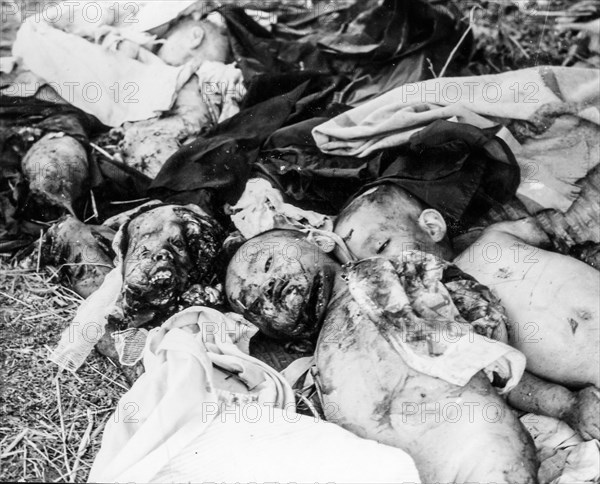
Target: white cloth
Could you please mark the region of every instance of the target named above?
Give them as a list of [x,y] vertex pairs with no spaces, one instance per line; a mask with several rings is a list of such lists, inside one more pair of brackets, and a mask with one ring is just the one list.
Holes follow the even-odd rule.
[[505,130],[502,136],[514,152],[522,172],[522,179],[517,194],[530,209],[551,208],[566,210],[577,196],[579,188],[573,183],[600,161],[600,71],[593,69],[558,67],[538,67],[493,75],[435,79],[404,85],[340,115],[314,128],[312,134],[318,146],[324,153],[363,157],[377,150],[405,144],[411,135],[436,120],[443,119],[471,124],[483,128],[508,120],[537,121],[549,129],[539,135],[528,134],[521,146]]
[[215,124],[223,121],[233,116],[239,112],[239,103],[247,91],[243,84],[243,76],[242,71],[234,66],[234,64],[225,64],[221,62],[213,61],[203,61],[196,73],[203,101],[207,103],[217,111],[216,119],[214,119]]
[[35,17],[29,17],[19,29],[13,48],[13,55],[22,59],[24,66],[46,81],[69,103],[95,116],[103,123],[114,128],[128,121],[137,121],[150,118],[170,109],[178,91],[193,73],[196,67],[190,64],[179,67],[173,67],[160,62],[146,64],[117,52],[111,52],[76,35],[57,29],[42,21],[35,22]]
[[600,442],[596,440],[585,441],[572,429],[564,422],[554,418],[528,413],[519,418],[534,440],[540,462],[538,477],[540,484],[596,483],[600,481]]
[[8,56],[10,57],[0,57],[0,73],[9,74],[12,72],[16,65],[18,60],[17,58],[13,56]]
[[49,360],[63,369],[74,372],[82,365],[104,334],[108,316],[115,305],[120,294],[123,282],[121,265],[107,274],[101,286],[80,305],[73,320],[63,332],[58,344],[49,356]]
[[308,228],[313,228],[333,231],[333,220],[328,216],[312,211],[304,210],[284,202],[281,192],[273,187],[270,182],[262,178],[251,178],[247,183],[243,193],[236,204],[230,207],[231,219],[235,226],[247,240],[260,234],[273,229],[291,229],[300,230]]
[[246,240],[273,229],[284,229],[297,230],[306,234],[308,240],[327,253],[334,252],[337,258],[343,263],[353,260],[352,256],[341,238],[333,232],[333,218],[313,211],[303,210],[293,205],[284,202],[281,192],[272,186],[270,182],[262,178],[251,178],[247,183],[243,193],[235,205],[225,208],[231,215],[231,219],[237,229]]
[[418,474],[411,458],[401,450],[361,439],[334,425],[296,414],[292,389],[276,371],[241,351],[248,333],[239,323],[209,308],[195,307],[177,314],[150,334],[144,357],[145,372],[119,402],[115,416],[107,424],[100,449],[88,478],[92,482],[419,482]]
[[98,2],[94,0],[81,0],[76,2],[49,2],[42,14],[36,14],[36,21],[42,20],[59,29],[79,36],[94,39],[101,33],[105,32],[105,27],[109,26],[123,32],[142,33],[159,27],[171,21],[179,15],[184,13],[195,4],[196,0],[170,0],[166,2],[147,1],[143,0],[134,2],[126,0],[117,0],[109,2]]

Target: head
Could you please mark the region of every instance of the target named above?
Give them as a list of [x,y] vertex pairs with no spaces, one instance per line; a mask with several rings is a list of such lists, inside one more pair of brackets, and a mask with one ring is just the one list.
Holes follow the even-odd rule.
[[446,234],[447,227],[443,217],[438,211],[427,207],[418,199],[403,189],[393,184],[382,184],[366,191],[349,203],[342,211],[336,220],[334,230],[345,242],[349,250],[359,259],[377,256],[398,256],[405,250],[414,249],[434,254],[446,259],[452,258],[452,254]]
[[255,237],[241,246],[232,259],[227,269],[225,289],[228,300],[233,308],[259,327],[267,335],[277,339],[288,340],[312,339],[317,335],[331,295],[335,276],[340,268],[339,264],[316,246],[309,242],[301,232],[290,230],[274,230]]
[[231,62],[231,51],[226,30],[222,27],[208,20],[195,20],[190,18],[177,23],[165,36],[165,41],[158,52],[158,56],[169,65],[178,66],[192,60],[202,61],[206,60],[227,63]]
[[[121,240],[120,250],[123,255],[123,303],[126,319],[135,319],[137,325],[146,323],[145,319],[153,317],[157,311],[174,309],[179,296],[193,284],[199,283],[210,284],[215,277],[215,267],[222,244],[222,230],[214,220],[197,209],[193,210],[184,206],[162,205],[157,207],[148,207],[132,217],[122,229],[123,236]],[[127,316],[128,308],[131,317]]]

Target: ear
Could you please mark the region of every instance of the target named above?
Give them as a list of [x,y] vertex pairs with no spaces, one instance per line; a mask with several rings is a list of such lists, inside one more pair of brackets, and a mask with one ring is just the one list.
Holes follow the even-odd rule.
[[194,49],[199,47],[202,43],[204,39],[205,35],[204,29],[200,26],[196,26],[191,29],[190,36],[190,49]]
[[443,217],[437,210],[431,209],[427,209],[422,211],[419,217],[418,222],[419,226],[428,234],[435,243],[440,242],[446,236],[447,226]]

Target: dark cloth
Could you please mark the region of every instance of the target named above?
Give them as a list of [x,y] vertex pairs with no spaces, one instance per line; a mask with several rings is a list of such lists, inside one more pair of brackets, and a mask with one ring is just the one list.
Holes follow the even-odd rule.
[[[0,95],[0,184],[4,185],[5,179],[13,176],[20,171],[21,159],[33,143],[48,133],[61,132],[72,137],[82,144],[88,153],[89,171],[89,185],[95,195],[96,206],[101,218],[106,218],[123,210],[123,206],[112,206],[108,202],[144,198],[151,179],[138,171],[124,164],[93,153],[89,144],[90,138],[107,130],[96,118],[69,104],[61,104],[30,97],[16,97]],[[92,215],[92,209],[90,205],[85,213],[80,214],[83,220]],[[84,210],[85,203],[77,200],[76,209]],[[130,204],[126,209],[135,207]]]
[[324,155],[314,146],[296,146],[262,151],[254,167],[254,174],[268,179],[272,185],[280,190],[288,202],[305,209],[333,215],[337,214],[351,196],[372,180],[376,179],[380,170],[380,155],[372,157],[368,160],[350,157]]
[[[406,146],[385,150],[366,158],[326,155],[317,148],[310,133],[313,127],[326,118],[309,118],[274,130],[265,141],[266,133],[261,134],[255,145],[262,144],[262,150],[255,148],[251,153],[233,138],[225,145],[230,151],[226,156],[221,145],[207,154],[200,150],[196,168],[190,166],[188,157],[175,160],[189,170],[183,177],[186,185],[173,185],[180,168],[174,164],[168,173],[165,166],[157,179],[166,180],[167,186],[177,186],[196,190],[204,188],[219,188],[222,195],[219,200],[234,203],[241,193],[248,178],[257,176],[266,178],[283,193],[286,201],[302,208],[336,215],[351,198],[367,189],[382,183],[397,184],[443,214],[451,224],[466,225],[489,210],[512,199],[520,180],[519,169],[513,154],[503,141],[494,136],[494,130],[482,130],[470,125],[439,120],[412,136]],[[248,117],[241,114],[232,127],[246,126],[248,138],[255,136],[256,126],[249,125]],[[274,99],[255,106],[259,120],[264,108],[273,107]],[[323,113],[338,113],[346,107],[334,105]],[[180,192],[186,202],[195,202],[191,192]],[[290,101],[294,98],[286,95],[276,103],[279,107],[284,100]],[[211,138],[197,144],[206,147]],[[223,160],[227,157],[227,170],[223,170]],[[286,116],[282,110],[277,110],[281,117]],[[233,136],[236,132],[232,129],[228,133]],[[165,178],[172,173],[173,178]]]
[[226,22],[235,61],[243,71],[248,90],[237,115],[218,125],[214,131],[184,146],[168,160],[150,187],[150,196],[171,202],[204,203],[208,200],[218,206],[221,202],[235,203],[241,194],[249,177],[259,174],[268,178],[283,191],[289,200],[300,206],[334,214],[350,195],[366,182],[373,181],[382,174],[378,163],[379,155],[367,160],[327,156],[317,151],[310,132],[311,128],[349,108],[344,99],[355,101],[372,97],[401,84],[430,77],[427,59],[439,70],[464,28],[447,10],[431,6],[423,0],[386,0],[382,3],[366,0],[341,8],[323,10],[295,16],[275,25],[270,33],[237,7],[226,6],[219,9]]
[[[339,101],[346,104],[362,102],[408,82],[414,82],[432,77],[431,68],[438,74],[466,27],[446,8],[434,6],[423,0],[385,0],[381,3],[375,0],[357,1],[342,8],[332,8],[331,4],[316,3],[311,11],[275,24],[270,32],[255,22],[241,8],[228,6],[219,10],[226,22],[235,59],[247,80],[260,73],[282,73],[307,70],[325,73],[345,75],[352,81],[340,94]],[[461,51],[470,51],[470,37],[462,45]],[[461,62],[456,58],[450,67],[460,66]]]
[[484,130],[468,124],[438,120],[411,136],[406,152],[401,154],[390,164],[376,181],[365,186],[364,190],[383,183],[393,183],[408,191],[431,207],[436,209],[452,222],[461,222],[468,225],[475,219],[488,212],[492,208],[507,202],[513,197],[520,182],[520,171],[513,153],[503,140],[493,135],[496,129]]
[[218,125],[214,131],[185,145],[169,158],[151,185],[149,192],[151,196],[170,202],[184,200],[188,203],[196,203],[206,197],[206,190],[212,191],[214,203],[235,203],[243,191],[262,146],[272,134],[287,123],[296,122],[310,127],[310,120],[327,113],[336,87],[343,84],[343,79],[317,73],[304,72],[299,75],[262,75],[255,78],[250,85],[242,109],[238,114]]
[[270,180],[273,185],[279,188],[289,201],[303,208],[330,214],[337,214],[351,198],[374,186],[384,183],[393,183],[405,189],[428,205],[440,211],[451,223],[469,224],[476,218],[512,199],[520,182],[520,172],[514,156],[506,144],[494,135],[494,130],[482,130],[471,125],[439,120],[413,135],[406,146],[382,151],[366,158],[325,155],[313,144],[285,145],[291,140],[304,140],[310,134],[311,124],[303,123],[280,129],[271,136],[268,144],[271,148],[262,151],[254,167],[255,172]]

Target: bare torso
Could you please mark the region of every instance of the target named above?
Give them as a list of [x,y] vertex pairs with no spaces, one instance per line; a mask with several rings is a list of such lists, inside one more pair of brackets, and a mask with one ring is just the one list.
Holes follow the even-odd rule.
[[588,384],[600,385],[600,272],[573,258],[541,249],[524,241],[535,242],[537,237],[534,229],[525,222],[499,223],[486,229],[478,240],[454,261],[460,269],[476,278],[479,282],[491,288],[500,299],[507,312],[510,321],[509,336],[510,343],[526,355],[528,370],[540,377],[569,386],[578,386]]
[[317,346],[317,364],[327,417],[358,435],[400,448],[408,452],[417,464],[423,482],[483,482],[514,483],[535,482],[536,468],[533,446],[521,425],[481,372],[476,375],[462,388],[411,369],[383,337],[347,291],[338,287],[337,296],[331,301]]

